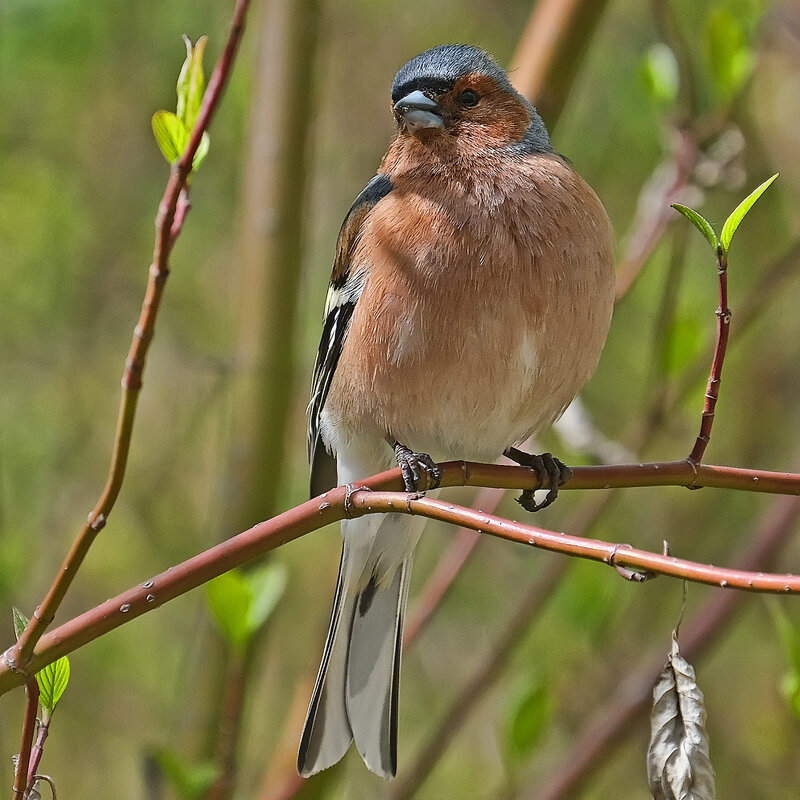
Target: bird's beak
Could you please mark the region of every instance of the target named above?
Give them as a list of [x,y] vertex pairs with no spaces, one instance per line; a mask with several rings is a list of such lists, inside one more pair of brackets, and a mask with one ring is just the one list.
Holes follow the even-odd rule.
[[401,116],[409,132],[414,133],[419,130],[429,128],[440,128],[444,126],[444,111],[438,103],[428,97],[419,90],[415,90],[398,101],[394,106],[395,112]]

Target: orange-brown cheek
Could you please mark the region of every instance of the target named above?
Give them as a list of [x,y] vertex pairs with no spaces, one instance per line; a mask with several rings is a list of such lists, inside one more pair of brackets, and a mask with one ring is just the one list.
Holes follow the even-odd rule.
[[516,143],[522,139],[530,123],[530,117],[526,109],[518,102],[513,99],[504,97],[487,98],[487,104],[479,121],[484,124],[488,131],[490,136],[500,142]]
[[[472,74],[457,81],[452,94],[455,99],[466,89],[474,90],[481,99],[478,105],[472,109],[458,111],[464,130],[474,130],[479,137],[488,143],[498,144],[519,142],[524,136],[531,121],[527,108],[516,98],[499,89],[493,80],[485,76]],[[477,123],[470,126],[470,122]]]

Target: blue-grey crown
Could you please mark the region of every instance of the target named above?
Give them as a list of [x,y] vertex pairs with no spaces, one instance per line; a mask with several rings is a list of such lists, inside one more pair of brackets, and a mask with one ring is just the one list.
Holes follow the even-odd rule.
[[472,46],[456,44],[438,46],[415,56],[398,71],[392,86],[392,101],[395,103],[411,91],[428,89],[437,93],[450,89],[458,79],[472,73],[484,74],[494,79],[497,84],[510,92],[514,92],[505,72],[489,54],[484,51]]
[[474,73],[489,76],[501,88],[517,97],[527,108],[530,114],[531,123],[522,140],[514,148],[522,153],[543,152],[552,152],[552,145],[545,125],[533,106],[513,88],[506,73],[488,53],[476,47],[460,44],[439,45],[414,57],[397,72],[392,87],[392,104],[416,90],[431,95],[441,94],[451,89],[458,79]]

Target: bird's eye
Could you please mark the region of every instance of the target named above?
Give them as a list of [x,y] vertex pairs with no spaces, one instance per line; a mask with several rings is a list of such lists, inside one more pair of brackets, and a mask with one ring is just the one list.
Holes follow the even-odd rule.
[[459,99],[460,104],[464,107],[473,107],[477,105],[480,99],[479,95],[474,90],[466,89],[460,94]]

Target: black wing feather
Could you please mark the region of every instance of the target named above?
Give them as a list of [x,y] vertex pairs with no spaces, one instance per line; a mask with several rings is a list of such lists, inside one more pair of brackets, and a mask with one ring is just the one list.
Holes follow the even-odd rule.
[[350,256],[360,233],[363,222],[370,210],[392,190],[392,183],[386,175],[378,174],[367,185],[357,198],[346,216],[340,231],[330,286],[326,303],[323,329],[313,374],[311,396],[309,407],[308,453],[311,466],[311,497],[316,496],[334,487],[337,482],[335,460],[327,451],[320,437],[320,418],[357,302],[367,278],[366,269],[354,274],[350,268]]

